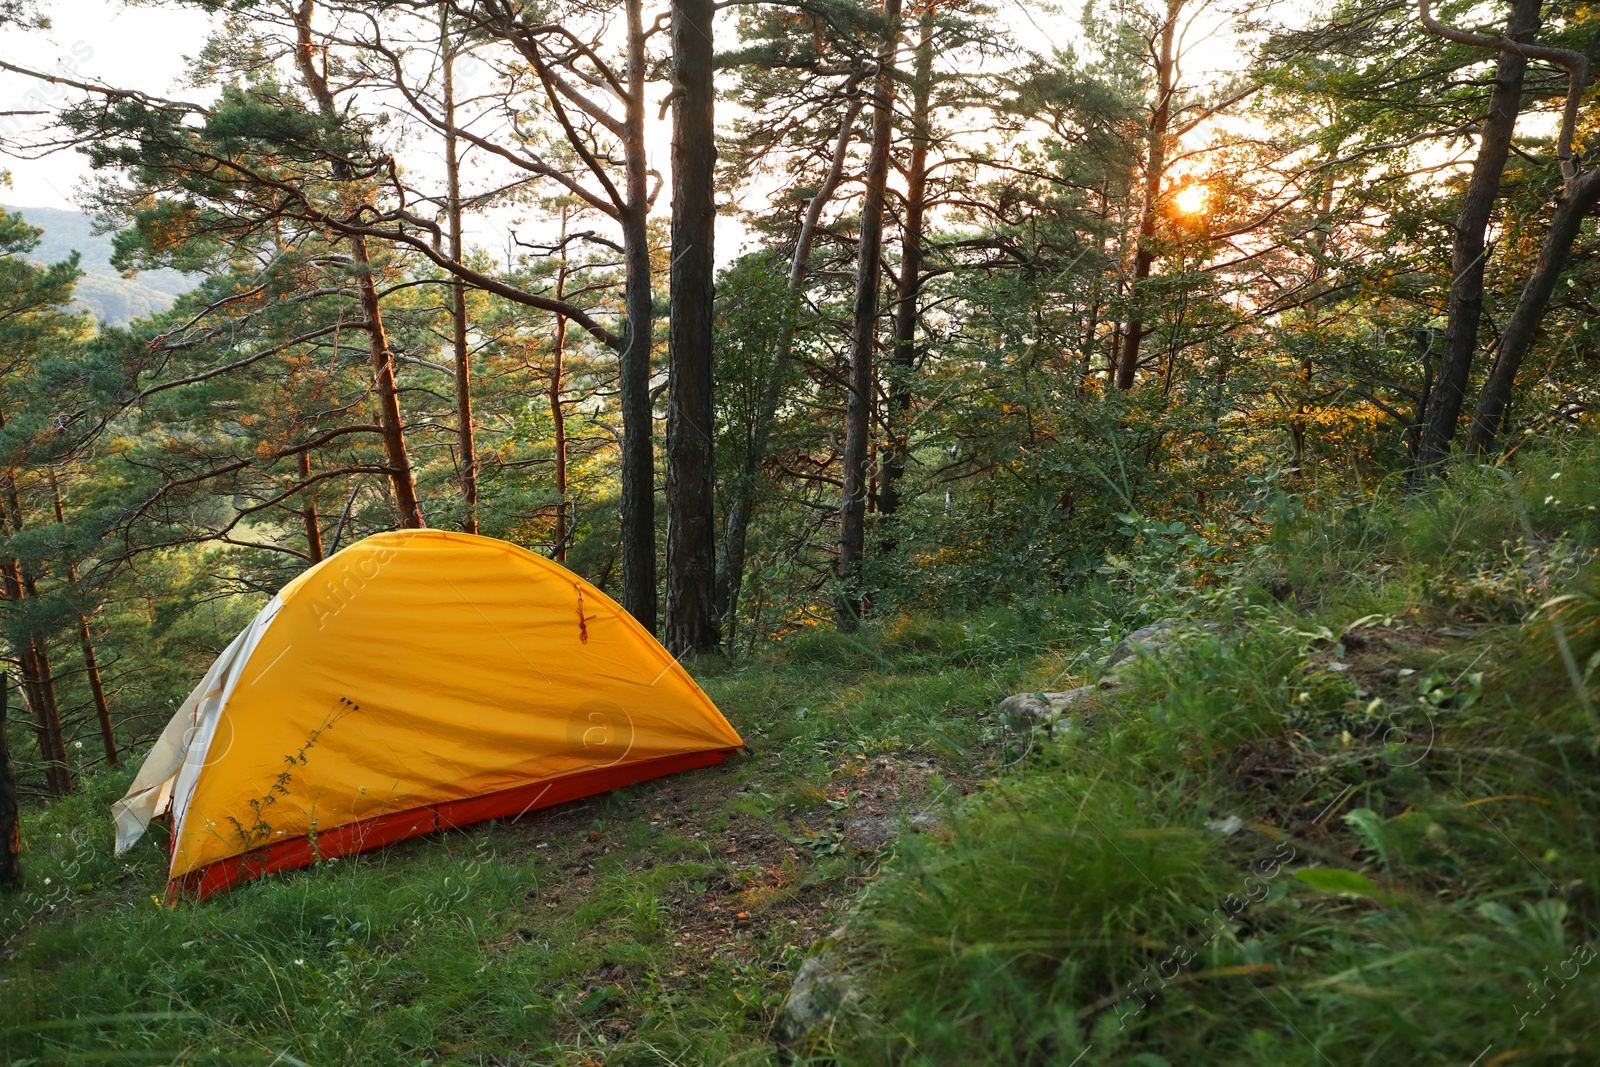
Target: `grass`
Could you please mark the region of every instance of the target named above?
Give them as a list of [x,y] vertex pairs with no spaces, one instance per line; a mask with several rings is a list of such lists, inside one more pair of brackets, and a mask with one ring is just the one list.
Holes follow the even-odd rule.
[[[526,817],[445,834],[259,881],[198,906],[161,907],[163,859],[158,841],[113,860],[106,811],[126,777],[87,774],[83,793],[26,814],[28,888],[0,902],[0,1056],[6,1063],[767,1064],[779,1057],[767,1035],[799,962],[821,944],[840,956],[859,995],[843,1020],[799,1055],[841,1064],[1180,1065],[1584,1064],[1598,1062],[1600,757],[1594,722],[1557,646],[1558,623],[1581,675],[1600,651],[1600,608],[1592,561],[1600,450],[1585,446],[1521,460],[1516,505],[1498,473],[1465,468],[1442,491],[1288,508],[1267,536],[1175,581],[1166,551],[1071,597],[971,617],[895,617],[852,637],[811,630],[746,665],[706,664],[701,681],[756,750],[752,758]],[[1221,622],[1092,696],[1093,722],[1008,763],[987,713],[1002,694],[1087,683],[1108,646],[1139,621],[1198,612]],[[935,832],[905,834],[909,817],[936,814]]]
[[[1579,665],[1592,671],[1600,641],[1592,512],[1547,501],[1522,514],[1499,474],[1468,469],[1436,492],[1300,514],[1195,595],[1160,573],[1127,576],[1143,590],[1169,590],[1166,612],[1202,605],[1228,624],[1140,667],[1125,687],[1096,695],[1097,732],[1071,734],[965,803],[941,840],[912,839],[859,902],[837,945],[864,991],[852,1020],[809,1050],[816,1059],[849,1063],[1140,1064],[1584,1064],[1600,1061],[1600,1024],[1591,1012],[1600,990],[1599,738],[1584,695],[1556,651],[1557,620]],[[1571,484],[1594,485],[1593,449],[1521,472],[1520,498],[1561,469]],[[1570,589],[1558,609],[1539,606]]]
[[161,906],[165,843],[149,839],[121,860],[110,856],[108,804],[126,788],[126,773],[85,774],[82,793],[25,814],[27,888],[1,902],[0,1059],[9,1064],[114,1063],[767,1063],[775,1056],[765,1036],[794,966],[876,869],[901,820],[938,791],[988,772],[979,715],[1014,686],[1046,637],[1037,632],[1009,652],[993,634],[1021,635],[1017,620],[997,616],[906,643],[866,633],[858,660],[839,656],[835,635],[814,635],[753,666],[712,665],[702,682],[754,748],[754,755],[716,769],[650,783],[548,812],[426,838],[256,882],[200,905]]

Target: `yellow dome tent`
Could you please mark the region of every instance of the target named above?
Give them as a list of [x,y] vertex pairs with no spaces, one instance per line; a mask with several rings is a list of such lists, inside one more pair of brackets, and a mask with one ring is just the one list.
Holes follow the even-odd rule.
[[155,816],[170,815],[173,835],[169,890],[203,897],[259,875],[490,818],[514,815],[725,759],[744,742],[697,685],[647,631],[596,588],[541,556],[496,539],[434,530],[407,530],[376,535],[349,547],[293,579],[223,651],[170,722],[123,799],[114,805],[118,854],[131,847]]

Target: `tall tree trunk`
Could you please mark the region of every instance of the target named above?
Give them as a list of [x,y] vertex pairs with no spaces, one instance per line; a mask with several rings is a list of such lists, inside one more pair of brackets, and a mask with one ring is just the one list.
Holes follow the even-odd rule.
[[1469,450],[1479,455],[1494,447],[1511,400],[1516,376],[1551,296],[1570,255],[1571,249],[1586,216],[1600,203],[1600,169],[1593,170],[1574,181],[1557,206],[1537,262],[1501,335],[1499,350],[1475,410],[1469,441]]
[[[40,755],[45,764],[47,786],[54,795],[66,795],[72,791],[72,782],[49,658],[44,639],[29,616],[29,603],[38,599],[34,578],[16,559],[4,563],[4,577],[8,597],[23,617],[26,637],[17,651],[24,680],[28,685],[30,705],[34,711]],[[4,490],[5,519],[11,535],[20,534],[24,526],[24,518],[16,485],[16,469],[4,471]],[[4,417],[0,414],[0,427],[4,427]]]
[[[48,654],[41,639],[31,635],[19,656],[25,681],[29,689],[29,702],[34,709],[41,757],[45,764],[47,786],[54,795],[63,796],[72,792],[73,784],[53,681],[53,675]],[[34,599],[31,590],[26,599]]]
[[[567,560],[567,542],[569,534],[567,459],[567,442],[563,401],[565,346],[567,331],[567,317],[558,314],[553,338],[551,371],[549,380],[548,399],[553,428],[554,474],[558,498],[553,557],[559,563]],[[557,267],[556,298],[564,301],[569,270],[566,248],[568,209],[562,208],[561,257]]]
[[[466,285],[460,277],[451,277],[452,330],[460,479],[464,508],[462,527],[467,533],[478,534],[477,502],[478,496],[466,306]],[[449,234],[449,253],[452,260],[461,263],[464,251],[460,181],[460,159],[456,128],[456,103],[453,77],[454,49],[449,30],[449,6],[440,6],[441,55],[447,200],[446,208]]]
[[[349,237],[356,269],[358,288],[368,337],[389,474],[402,525],[411,529],[425,526],[404,435],[403,421],[398,400],[392,352],[388,346],[367,239],[360,234]],[[303,81],[323,115],[331,119],[339,117],[337,106],[324,75],[316,69],[311,23],[315,7],[314,0],[302,0],[294,10],[297,34],[295,61]],[[353,180],[349,164],[335,162],[333,172],[342,181]]]
[[[923,12],[913,74],[912,149],[906,172],[905,212],[902,229],[902,250],[895,316],[895,343],[889,366],[887,395],[886,428],[878,503],[879,513],[886,518],[893,516],[902,504],[900,485],[907,466],[910,442],[907,420],[914,396],[913,381],[917,364],[915,339],[919,320],[919,300],[923,279],[923,242],[927,187],[927,158],[931,140],[930,115],[934,29],[932,11]],[[892,542],[885,541],[885,550],[892,548]]]
[[[324,560],[324,550],[317,507],[311,490],[307,488],[305,507],[300,511],[306,538],[308,558],[313,565]],[[302,479],[308,479],[311,473],[310,455],[308,451],[302,451],[298,458],[298,469]]]
[[876,347],[884,206],[890,157],[895,90],[893,71],[899,33],[901,0],[882,0],[885,39],[874,84],[872,144],[865,176],[865,190],[862,203],[853,313],[853,330],[846,399],[846,434],[843,457],[840,548],[837,565],[836,625],[843,633],[857,630],[862,609],[860,565],[864,555],[867,484],[866,460],[870,430],[874,351]]
[[715,608],[715,537],[713,375],[715,172],[713,33],[715,5],[711,0],[672,0],[672,34],[674,91],[672,161],[672,266],[670,278],[669,367],[666,486],[668,512],[664,646],[678,657],[716,651],[720,638]]
[[426,525],[417,494],[406,442],[394,370],[394,359],[389,347],[365,236],[355,235],[350,239],[359,274],[358,286],[369,340],[374,378],[377,386],[382,434],[395,500],[404,528],[422,528]]
[[[102,740],[103,751],[108,764],[116,769],[122,766],[113,726],[93,645],[88,614],[79,613],[78,631],[83,659]],[[65,526],[63,502],[55,475],[52,470],[48,476],[53,496],[54,512],[58,526]],[[75,563],[68,562],[68,582],[77,583],[77,576]]]
[[[25,692],[25,703],[31,714],[38,752],[44,767],[47,787],[53,794],[61,795],[68,791],[62,787],[59,772],[64,760],[64,743],[58,723],[53,725],[42,685],[33,640],[31,634],[15,646],[22,688]],[[7,599],[14,605],[14,610],[25,615],[27,610],[18,563],[12,559],[0,563],[0,575],[4,581]]]
[[[1499,53],[1495,80],[1479,142],[1479,150],[1456,223],[1452,247],[1452,280],[1448,302],[1447,328],[1437,374],[1422,427],[1417,456],[1409,478],[1414,485],[1423,480],[1447,458],[1456,431],[1477,348],[1483,305],[1487,228],[1498,194],[1520,108],[1527,57],[1518,52],[1507,49]],[[1540,24],[1541,0],[1513,0],[1505,36],[1515,42],[1531,41]]]
[[1136,244],[1129,313],[1116,368],[1115,381],[1118,388],[1128,390],[1134,385],[1145,328],[1148,295],[1146,281],[1152,272],[1155,255],[1154,247],[1160,208],[1160,194],[1166,168],[1167,140],[1175,82],[1174,46],[1177,21],[1185,0],[1168,0],[1166,18],[1159,31],[1156,74],[1157,90],[1156,107],[1146,133],[1147,145],[1139,233]]
[[656,582],[653,418],[649,391],[653,320],[653,300],[648,229],[647,155],[644,135],[647,62],[641,0],[627,0],[628,42],[628,97],[624,122],[624,147],[626,158],[626,208],[621,214],[624,243],[626,328],[619,360],[619,398],[622,411],[621,531],[624,608],[652,634],[656,629]]
[[79,615],[79,636],[87,677],[90,687],[101,736],[104,755],[109,765],[114,768],[121,768],[122,762],[115,738],[114,729],[92,640],[88,617]]
[[20,808],[16,770],[10,753],[7,732],[10,691],[9,676],[0,673],[0,893],[20,887],[22,876],[21,867]]
[[[1292,457],[1297,479],[1303,486],[1307,480],[1304,468],[1306,436],[1308,425],[1308,401],[1313,381],[1313,365],[1309,345],[1302,348],[1296,380],[1295,407],[1290,419]],[[1325,275],[1325,256],[1329,239],[1328,228],[1321,227],[1314,238],[1315,259],[1307,285],[1315,285]],[[1334,181],[1330,178],[1324,181],[1318,204],[1318,218],[1325,221],[1331,211],[1334,189]]]
[[724,621],[729,649],[732,653],[739,594],[743,582],[749,524],[752,517],[757,487],[791,356],[814,242],[824,208],[839,185],[856,120],[863,104],[863,95],[858,92],[850,97],[835,142],[829,168],[803,215],[787,274],[785,299],[760,406],[750,433],[725,519],[723,551],[718,561],[716,615]]

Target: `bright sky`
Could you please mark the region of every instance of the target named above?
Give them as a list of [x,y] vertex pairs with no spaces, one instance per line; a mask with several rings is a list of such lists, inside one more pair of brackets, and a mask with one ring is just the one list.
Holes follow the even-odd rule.
[[[0,56],[14,63],[159,94],[193,98],[196,94],[180,87],[186,57],[198,53],[214,20],[194,6],[172,7],[123,3],[118,0],[44,0],[54,27],[40,34],[9,31],[0,41]],[[0,168],[11,171],[12,188],[0,190],[0,201],[23,206],[74,208],[75,192],[90,173],[81,154],[69,150],[35,160],[19,159],[0,153]],[[1043,52],[1068,45],[1078,37],[1075,14],[1045,13],[1021,0],[1001,0],[1001,16],[1028,47]],[[16,75],[0,71],[0,112],[47,109],[76,95],[74,91],[38,84]],[[1221,35],[1202,41],[1189,57],[1186,81],[1206,81],[1201,71],[1223,73],[1237,68],[1241,62],[1230,39]],[[651,161],[661,172],[668,170],[668,124],[651,121]],[[726,219],[727,227],[719,225],[719,260],[731,253],[743,237],[733,219]],[[495,249],[504,246],[504,225],[482,227],[473,237]],[[1207,28],[1203,14],[1193,36],[1203,37]],[[0,116],[0,124],[27,121]]]
[[[95,79],[146,91],[179,95],[176,84],[183,70],[182,56],[195,54],[203,43],[211,19],[193,8],[171,9],[146,5],[134,6],[103,0],[46,0],[54,28],[43,33],[20,33],[10,29],[0,41],[0,54],[6,61],[88,80]],[[20,205],[72,208],[74,187],[90,172],[85,160],[76,152],[61,152],[37,161],[18,160],[0,152],[0,167],[12,172],[12,189],[0,191],[3,201]],[[0,71],[0,111],[33,110],[60,104],[74,95],[70,90],[44,85]]]

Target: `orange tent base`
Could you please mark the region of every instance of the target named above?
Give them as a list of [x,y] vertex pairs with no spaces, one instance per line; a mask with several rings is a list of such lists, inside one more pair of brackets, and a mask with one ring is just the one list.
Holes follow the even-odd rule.
[[169,902],[184,897],[200,900],[271,872],[308,866],[329,858],[377,848],[415,836],[527,812],[603,793],[655,778],[721,763],[739,749],[728,748],[670,756],[631,764],[595,768],[548,781],[422,808],[390,813],[338,827],[312,837],[293,838],[206,865],[168,883],[167,892]]

